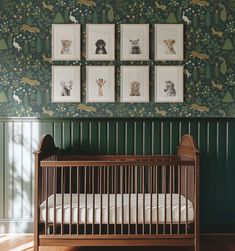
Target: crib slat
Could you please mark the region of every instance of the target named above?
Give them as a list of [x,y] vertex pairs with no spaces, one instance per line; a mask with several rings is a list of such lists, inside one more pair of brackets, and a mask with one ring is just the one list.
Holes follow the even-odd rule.
[[92,234],[94,234],[94,230],[95,216],[95,180],[94,175],[95,177],[94,173],[95,169],[94,171],[94,167],[92,167],[92,195],[93,199],[92,208],[93,215],[92,226]]
[[170,234],[172,234],[172,223],[173,213],[172,209],[173,205],[172,194],[172,186],[174,178],[173,175],[173,167],[174,166],[170,165]]
[[159,204],[158,206],[159,202],[159,198],[158,183],[158,165],[156,165],[156,176],[155,174],[156,180],[156,234],[158,234],[159,230],[158,232],[159,228],[158,230],[159,226]]
[[79,219],[80,215],[80,211],[79,213],[80,209],[80,188],[79,190],[80,182],[80,175],[79,177],[80,172],[78,171],[80,170],[77,166],[76,170],[77,168],[77,235],[79,235],[79,225],[80,217]]
[[188,233],[188,168],[190,167],[186,166],[185,167],[185,189],[186,205],[186,218],[185,231],[187,235]]
[[88,234],[87,233],[87,166],[83,167],[85,168],[85,176],[84,185],[85,201],[85,218],[84,231],[84,235]]
[[99,174],[100,172],[99,176],[100,180],[100,223],[99,230],[99,234],[102,234],[102,195],[103,197],[102,192],[102,180],[103,182],[102,177],[102,167],[99,168]]
[[178,208],[179,212],[178,227],[178,234],[180,234],[181,217],[181,181],[182,179],[181,174],[182,176],[181,170],[181,166],[178,166],[178,186],[179,202],[179,208],[178,206],[179,210]]
[[69,231],[70,236],[72,233],[72,167],[70,167],[69,172],[69,185],[70,201],[70,216]]
[[143,185],[142,189],[143,203],[143,207],[142,205],[143,209],[143,216],[142,229],[142,233],[144,236],[145,232],[145,166],[142,166],[142,187]]
[[55,230],[56,222],[56,193],[57,193],[56,189],[57,179],[56,180],[57,174],[57,169],[55,166],[53,169],[53,192],[54,196],[53,207],[53,213],[54,217],[53,222],[53,233],[55,236],[56,232]]
[[128,211],[129,209],[128,218],[128,234],[130,234],[131,217],[131,195],[132,175],[131,176],[133,169],[132,171],[133,167],[132,165],[129,170],[129,174],[128,175],[129,179],[127,180],[129,180],[128,195]]
[[120,173],[120,188],[121,198],[122,208],[121,206],[122,210],[121,215],[122,215],[121,226],[121,234],[123,235],[124,219],[124,197],[123,199],[124,189],[125,187],[123,186],[126,185],[126,181],[125,184],[123,184],[124,179],[126,180],[126,176],[127,176],[126,174],[124,178],[123,175],[124,177],[124,173],[123,166],[121,166]]
[[114,170],[114,182],[115,186],[114,184],[115,198],[115,220],[114,229],[114,233],[116,236],[117,232],[117,169],[115,165]]
[[166,234],[166,229],[167,213],[167,202],[166,191],[167,187],[166,172],[167,166],[164,165],[163,168],[163,185],[164,189],[163,187],[164,191],[164,221],[163,230],[163,234]]
[[109,183],[110,175],[110,168],[108,165],[107,170],[107,191],[108,195],[106,196],[108,196],[107,203],[108,212],[107,219],[108,217],[107,222],[107,233],[108,235],[110,231],[109,229],[110,227],[109,226],[110,218],[109,220],[110,216],[110,181]]
[[135,166],[135,186],[136,202],[136,221],[135,232],[137,236],[138,233],[138,166]]
[[61,171],[61,186],[62,202],[62,206],[61,221],[61,235],[63,235],[64,225],[64,169],[62,166]]
[[45,230],[45,235],[49,234],[48,233],[47,231],[48,227],[48,167],[46,167],[45,181],[46,191],[46,215]]
[[150,181],[150,185],[149,189],[150,195],[150,226],[149,233],[152,234],[152,201],[153,185],[153,167],[151,164],[150,169],[150,178],[149,176]]

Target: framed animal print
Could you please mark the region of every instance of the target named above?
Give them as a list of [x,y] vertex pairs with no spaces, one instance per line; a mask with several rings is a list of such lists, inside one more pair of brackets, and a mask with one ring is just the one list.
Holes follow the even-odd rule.
[[81,56],[81,40],[80,35],[81,31],[80,24],[53,24],[52,27],[52,60],[55,61],[63,61],[76,60],[80,60]]
[[155,60],[172,61],[182,61],[184,58],[184,52],[183,47],[184,43],[183,34],[183,24],[155,24]]
[[183,102],[184,89],[183,86],[183,75],[184,67],[182,66],[155,66],[155,102],[163,103],[176,102]]
[[86,68],[87,90],[87,94],[86,101],[89,102],[115,102],[115,67],[113,66],[87,66]]
[[87,60],[100,61],[106,61],[115,60],[115,25],[113,24],[87,24],[86,27],[86,34],[87,38],[86,43],[86,56]]
[[80,66],[52,66],[52,102],[81,102],[81,98],[80,75]]
[[149,24],[121,24],[121,50],[120,52],[121,60],[133,61],[136,60],[149,60]]
[[123,102],[149,102],[149,66],[121,66],[121,90],[120,101]]

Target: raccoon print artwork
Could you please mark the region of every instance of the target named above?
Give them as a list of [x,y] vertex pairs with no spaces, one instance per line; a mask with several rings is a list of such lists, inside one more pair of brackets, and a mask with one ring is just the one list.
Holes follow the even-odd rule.
[[71,54],[70,48],[71,50],[72,41],[70,40],[61,40],[62,45],[61,54]]

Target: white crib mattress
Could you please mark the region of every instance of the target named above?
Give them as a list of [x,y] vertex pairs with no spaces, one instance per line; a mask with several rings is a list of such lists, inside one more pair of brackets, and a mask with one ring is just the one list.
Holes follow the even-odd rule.
[[[138,200],[137,199],[135,194],[130,194],[131,202],[129,206],[129,194],[117,194],[116,197],[117,219],[117,224],[122,224],[122,200],[123,202],[123,224],[136,224],[136,207],[138,202],[138,223],[143,224],[143,210],[145,210],[145,223],[150,224],[151,204],[151,194],[145,194],[145,208],[143,208],[143,194],[138,194]],[[194,210],[192,202],[188,199],[188,215],[186,216],[186,198],[181,195],[179,199],[179,194],[172,194],[172,220],[171,217],[171,195],[166,193],[166,202],[165,204],[165,194],[158,194],[158,224],[164,224],[165,220],[165,205],[166,203],[166,223],[170,223],[179,224],[179,212],[180,214],[180,223],[182,224],[186,222],[186,217],[188,218],[188,224],[194,221]],[[79,223],[83,225],[86,221],[88,225],[93,223],[93,194],[87,194],[87,211],[85,214],[85,194],[79,194]],[[102,224],[108,224],[108,209],[109,211],[109,224],[115,224],[115,194],[102,194]],[[78,196],[77,194],[72,194],[72,210],[70,210],[70,194],[64,194],[64,208],[63,210],[64,218],[63,222],[69,224],[70,222],[70,214],[72,211],[72,223],[77,224],[78,206],[77,202]],[[101,198],[100,194],[95,194],[94,219],[94,224],[100,224],[101,218]],[[61,223],[62,219],[62,194],[56,194],[56,223]],[[54,195],[51,195],[48,199],[48,223],[53,223],[54,219]],[[157,195],[152,193],[152,224],[157,223]],[[46,200],[40,206],[40,220],[44,222],[46,221]],[[108,206],[108,195],[109,197],[109,209]],[[129,218],[129,207],[131,217]]]

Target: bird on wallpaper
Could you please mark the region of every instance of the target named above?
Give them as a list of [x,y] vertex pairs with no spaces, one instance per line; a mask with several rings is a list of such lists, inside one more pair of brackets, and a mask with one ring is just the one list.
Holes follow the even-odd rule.
[[182,17],[183,21],[187,23],[187,25],[190,25],[191,24],[191,20],[186,16],[184,12],[183,11],[183,16]]
[[14,38],[13,41],[13,45],[18,51],[18,52],[22,50],[22,47],[19,45],[20,44],[16,42],[16,38]]
[[13,99],[19,104],[23,103],[21,102],[23,101],[19,98],[20,97],[16,95],[14,90],[13,95]]
[[188,79],[189,78],[190,78],[192,74],[187,70],[189,69],[185,69],[184,71]]
[[70,14],[69,18],[73,23],[77,24],[78,23],[77,19],[73,16],[72,17],[72,12],[70,12]]
[[44,2],[42,2],[44,8],[50,11],[54,11],[54,6],[53,5],[49,5]]

